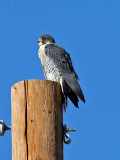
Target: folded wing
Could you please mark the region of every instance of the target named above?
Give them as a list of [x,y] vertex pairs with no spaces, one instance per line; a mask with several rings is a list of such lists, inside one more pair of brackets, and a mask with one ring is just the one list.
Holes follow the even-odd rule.
[[[61,47],[55,44],[47,44],[45,48],[45,53],[54,64],[55,67],[54,72],[58,71],[57,72],[56,77],[58,74],[58,72],[62,80],[61,86],[63,91],[64,97],[67,98],[67,96],[68,96],[75,106],[78,107],[78,96],[85,104],[85,99],[82,91],[80,86],[78,82],[78,77],[72,65],[71,59],[69,54]],[[65,107],[66,109],[66,106]]]

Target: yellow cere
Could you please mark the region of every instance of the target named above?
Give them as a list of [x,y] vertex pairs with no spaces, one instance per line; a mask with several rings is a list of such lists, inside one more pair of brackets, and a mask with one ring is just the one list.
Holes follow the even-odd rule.
[[39,41],[42,42],[42,38],[40,38]]

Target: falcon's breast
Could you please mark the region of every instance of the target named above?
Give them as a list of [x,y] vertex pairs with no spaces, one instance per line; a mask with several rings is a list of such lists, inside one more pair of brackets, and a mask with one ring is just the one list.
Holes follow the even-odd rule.
[[54,58],[55,58],[54,56],[52,60],[49,55],[49,54],[46,53],[46,49],[50,44],[49,45],[47,44],[43,45],[42,45],[39,50],[38,54],[41,61],[41,62],[43,69],[45,77],[47,80],[50,80],[58,82],[60,81],[60,75],[58,69],[57,70],[56,66],[54,62]]

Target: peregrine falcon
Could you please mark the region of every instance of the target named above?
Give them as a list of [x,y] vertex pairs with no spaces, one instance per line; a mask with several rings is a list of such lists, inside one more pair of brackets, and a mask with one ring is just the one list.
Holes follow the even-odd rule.
[[66,110],[67,106],[67,97],[69,97],[73,104],[77,107],[78,107],[78,101],[79,103],[78,96],[85,104],[85,99],[82,91],[78,81],[78,77],[72,65],[71,59],[69,54],[61,47],[55,43],[55,41],[53,37],[49,35],[43,35],[39,38],[38,43],[40,47],[38,53],[44,72],[45,78],[48,80],[55,81],[59,83],[60,83],[64,98],[64,107]]

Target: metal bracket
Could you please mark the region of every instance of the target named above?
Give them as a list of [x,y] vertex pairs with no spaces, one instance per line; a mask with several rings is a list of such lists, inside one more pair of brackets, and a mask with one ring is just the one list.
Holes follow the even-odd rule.
[[[67,132],[74,131],[75,133],[76,129],[67,127],[66,124],[63,126],[64,137],[63,138],[65,144],[70,144],[71,143],[71,139],[69,135],[68,136]],[[66,140],[66,138],[67,138],[67,139]]]
[[6,126],[3,120],[0,120],[0,136],[3,136],[6,130],[10,130],[12,128],[10,126]]

